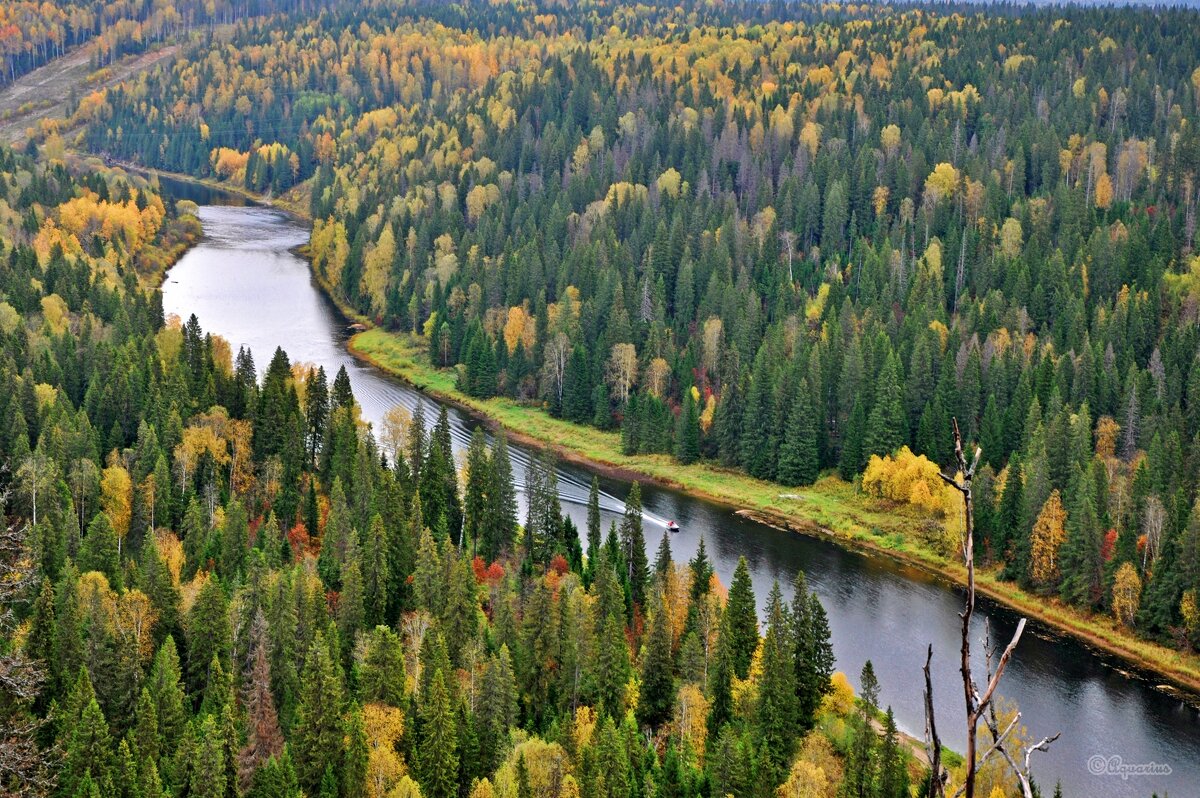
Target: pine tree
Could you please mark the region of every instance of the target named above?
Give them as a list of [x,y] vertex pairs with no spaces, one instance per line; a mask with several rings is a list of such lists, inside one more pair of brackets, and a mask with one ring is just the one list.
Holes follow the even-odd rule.
[[422,794],[428,798],[453,798],[457,795],[458,745],[454,715],[442,671],[438,669],[433,675],[427,700],[420,707],[421,730],[416,767],[422,789]]

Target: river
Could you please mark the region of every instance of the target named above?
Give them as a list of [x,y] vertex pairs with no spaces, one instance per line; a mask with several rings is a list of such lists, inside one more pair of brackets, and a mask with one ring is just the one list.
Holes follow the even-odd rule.
[[[927,642],[934,644],[934,684],[939,730],[945,744],[961,751],[965,741],[958,659],[961,590],[919,569],[845,550],[828,541],[780,531],[738,516],[733,510],[669,490],[643,485],[648,555],[653,557],[668,518],[677,520],[682,530],[669,538],[676,561],[690,560],[702,535],[719,577],[728,585],[739,556],[747,558],[760,610],[775,579],[789,596],[793,575],[802,568],[828,612],[837,664],[855,684],[864,661],[871,658],[881,685],[881,703],[892,705],[902,730],[923,737],[922,669]],[[1200,710],[1128,672],[1128,667],[1038,623],[1031,622],[1001,685],[1001,694],[1019,704],[1031,739],[1063,732],[1049,753],[1034,755],[1034,772],[1048,797],[1059,780],[1067,796],[1200,796]],[[164,310],[184,318],[195,312],[204,329],[252,350],[261,373],[277,345],[293,360],[323,365],[330,378],[345,365],[365,418],[377,425],[386,410],[399,403],[411,409],[423,401],[431,424],[436,416],[436,402],[346,353],[347,324],[314,283],[305,261],[290,251],[307,240],[307,228],[277,210],[240,204],[231,197],[172,186],[180,195],[204,203],[200,210],[205,237],[169,271],[163,289]],[[592,473],[586,468],[560,463],[558,481],[563,509],[585,530],[586,499]],[[1089,759],[1119,756],[1125,765],[1166,764],[1171,773],[1128,777],[1090,774]],[[985,619],[991,620],[993,639],[1009,640],[1018,618],[1006,608],[981,599],[975,634],[982,637]],[[601,478],[603,525],[620,516],[628,484]],[[452,407],[449,416],[456,449],[465,446],[476,422]],[[513,468],[519,484],[523,477],[528,452],[513,446]],[[981,655],[975,673],[983,673]]]

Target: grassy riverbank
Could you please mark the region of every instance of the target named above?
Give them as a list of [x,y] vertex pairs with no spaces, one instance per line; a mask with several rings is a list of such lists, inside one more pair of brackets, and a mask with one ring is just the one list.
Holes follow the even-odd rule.
[[[809,488],[791,489],[706,463],[683,466],[667,455],[626,456],[621,451],[619,434],[555,419],[538,407],[522,405],[505,398],[477,400],[456,390],[454,370],[433,368],[415,337],[372,329],[354,336],[349,345],[351,352],[437,398],[448,401],[505,428],[513,439],[536,447],[550,447],[563,459],[586,464],[620,477],[645,479],[740,509],[741,513],[776,527],[828,538],[852,549],[888,556],[962,584],[966,574],[961,565],[930,549],[913,533],[922,518],[906,507],[885,506],[858,493],[852,485],[830,475]],[[983,593],[1021,613],[1071,635],[1093,647],[1120,658],[1193,694],[1200,695],[1200,659],[1139,638],[1122,629],[1108,616],[1083,614],[1053,598],[1033,595],[985,570],[977,575],[977,587]]]

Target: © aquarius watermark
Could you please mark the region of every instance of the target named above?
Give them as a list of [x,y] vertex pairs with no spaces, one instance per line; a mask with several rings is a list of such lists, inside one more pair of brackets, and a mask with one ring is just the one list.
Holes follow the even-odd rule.
[[1168,764],[1151,762],[1147,763],[1126,763],[1120,755],[1113,755],[1107,756],[1098,754],[1090,757],[1087,763],[1089,773],[1098,776],[1116,776],[1124,780],[1131,778],[1147,776],[1163,776],[1172,774],[1172,769]]

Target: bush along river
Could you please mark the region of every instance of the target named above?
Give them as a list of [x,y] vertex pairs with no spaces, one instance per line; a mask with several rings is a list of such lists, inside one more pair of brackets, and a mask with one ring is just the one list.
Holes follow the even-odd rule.
[[[964,744],[961,680],[957,668],[962,590],[918,568],[846,550],[831,541],[780,531],[737,515],[734,510],[649,484],[643,486],[647,550],[653,554],[670,519],[680,525],[669,541],[676,561],[688,561],[702,537],[719,577],[728,585],[740,555],[748,561],[760,611],[775,579],[788,595],[794,575],[802,568],[828,613],[837,665],[855,683],[864,661],[871,659],[881,685],[881,704],[891,704],[902,729],[920,739],[924,729],[922,669],[927,642],[934,645],[933,675],[939,730],[945,745],[961,751]],[[344,365],[365,418],[378,428],[386,411],[398,404],[413,410],[423,402],[430,424],[438,412],[437,402],[348,354],[348,324],[313,281],[306,261],[292,251],[309,239],[307,227],[284,213],[214,191],[163,179],[164,187],[199,204],[205,237],[169,271],[163,286],[163,309],[184,319],[195,313],[204,329],[252,350],[261,371],[278,345],[293,360],[323,366],[330,378]],[[1063,732],[1049,753],[1034,755],[1034,774],[1048,796],[1059,780],[1068,796],[1200,796],[1200,711],[1179,696],[1158,688],[1152,676],[1138,677],[1120,663],[1032,621],[1001,684],[1001,693],[1020,707],[1031,739]],[[580,530],[586,529],[586,502],[593,473],[585,467],[560,462],[556,473],[561,504]],[[1018,616],[993,602],[981,599],[973,637],[980,640],[990,619],[993,640],[1008,641]],[[629,483],[600,476],[603,529],[621,514]],[[477,421],[451,406],[449,414],[455,448],[465,448]],[[529,453],[512,445],[513,470],[520,489]],[[983,670],[982,645],[976,645],[976,674]],[[1133,769],[1121,776],[1114,763]]]

